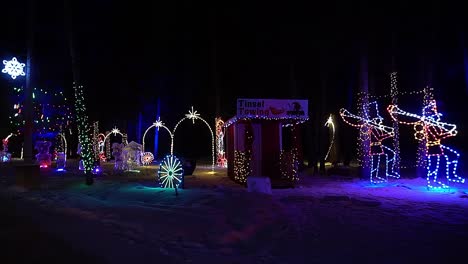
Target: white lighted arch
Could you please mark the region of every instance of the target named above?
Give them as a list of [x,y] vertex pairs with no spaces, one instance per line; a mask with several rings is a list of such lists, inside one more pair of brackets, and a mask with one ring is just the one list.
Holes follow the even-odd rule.
[[184,118],[183,118],[176,124],[172,133],[173,134],[171,146],[171,155],[173,155],[173,142],[175,135],[176,130],[180,123],[187,119],[191,119],[194,125],[195,120],[198,119],[204,122],[209,129],[211,134],[212,140],[212,171],[214,171],[215,159],[215,149],[214,145],[215,143],[214,134],[212,129],[206,120],[200,117],[200,113],[199,115],[196,110],[194,110],[192,105],[191,109],[188,114],[186,114]]
[[[122,142],[125,137],[126,136],[122,133],[120,131],[118,128],[114,127],[107,135],[105,135],[104,139],[104,143],[105,145],[106,141],[111,134],[114,134],[114,136],[118,134],[122,136]],[[128,142],[124,142],[122,143],[128,144]]]
[[161,127],[165,128],[168,132],[171,138],[171,154],[172,156],[173,142],[173,134],[169,129],[169,128],[164,125],[164,123],[160,120],[160,116],[152,125],[148,127],[144,133],[142,141],[143,151],[144,153],[145,149],[145,138],[147,133],[151,128],[156,127],[158,130],[158,132],[160,127]]
[[67,151],[67,142],[65,137],[62,133],[58,133],[58,136],[59,134],[64,143],[64,152],[66,155]]

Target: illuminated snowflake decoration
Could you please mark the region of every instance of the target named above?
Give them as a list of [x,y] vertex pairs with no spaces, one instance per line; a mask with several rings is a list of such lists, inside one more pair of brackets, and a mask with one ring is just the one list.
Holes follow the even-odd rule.
[[17,76],[25,76],[25,71],[24,73],[23,68],[25,67],[25,63],[21,63],[14,57],[10,61],[4,60],[3,59],[4,69],[2,69],[2,73],[6,73],[10,75],[13,78],[11,79],[16,79]]
[[158,117],[158,121],[157,119],[153,124],[156,128],[157,126],[158,131],[160,127],[164,126],[164,124],[160,119],[160,117]]
[[196,110],[193,109],[193,107],[192,105],[191,110],[189,110],[189,113],[185,115],[187,117],[185,118],[192,119],[192,120],[194,124],[194,120],[200,118],[200,116],[199,118],[200,114],[198,114]]
[[111,131],[111,133],[113,133],[115,137],[116,134],[120,134],[120,130],[118,128],[114,127]]
[[158,173],[158,179],[159,183],[162,188],[177,188],[183,181],[183,170],[182,165],[179,159],[172,155],[167,155],[162,161],[159,168]]

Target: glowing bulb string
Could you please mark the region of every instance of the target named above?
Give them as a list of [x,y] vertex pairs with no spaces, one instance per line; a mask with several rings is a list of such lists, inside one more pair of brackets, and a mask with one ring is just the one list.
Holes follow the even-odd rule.
[[[391,92],[390,94],[380,95],[370,95],[369,93],[369,99],[376,100],[380,99],[389,98],[393,97],[398,96],[415,95],[424,94],[428,91],[425,91],[425,89],[421,89],[423,90],[419,90],[404,92],[398,92],[400,91]],[[357,94],[359,95],[363,94],[367,94],[364,92],[359,92]],[[429,88],[430,91],[433,91],[433,88]]]
[[225,157],[224,142],[224,129],[223,124],[224,126],[224,122],[220,117],[216,117],[218,118],[215,118],[216,140],[216,147],[217,165],[220,167],[227,167],[227,162]]

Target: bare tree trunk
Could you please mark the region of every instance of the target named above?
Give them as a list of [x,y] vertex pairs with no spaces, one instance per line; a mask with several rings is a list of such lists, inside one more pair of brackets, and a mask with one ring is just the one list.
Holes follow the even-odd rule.
[[318,149],[319,167],[319,171],[322,176],[326,173],[325,164],[325,146],[327,141],[326,139],[327,135],[325,133],[325,129],[323,125],[326,120],[327,100],[328,68],[327,59],[326,57],[322,59],[326,67],[323,67],[323,71],[321,73],[321,84],[320,107],[319,116],[316,125],[318,131],[319,139]]

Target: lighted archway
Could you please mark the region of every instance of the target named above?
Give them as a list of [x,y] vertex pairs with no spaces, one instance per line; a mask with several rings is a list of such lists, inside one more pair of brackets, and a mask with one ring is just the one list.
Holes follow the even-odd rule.
[[[106,139],[107,141],[109,137],[112,133],[114,136],[118,134],[121,135],[122,139],[122,144],[123,142],[126,146],[128,143],[128,142],[126,138],[126,135],[120,132],[120,130],[118,128],[114,127],[110,132],[106,134],[103,141],[104,145],[106,145]],[[110,158],[110,153],[106,153],[107,158]],[[108,149],[106,146],[106,152],[109,151],[110,151],[110,146]]]
[[183,122],[184,120],[191,119],[194,125],[195,120],[198,119],[205,123],[207,127],[208,127],[211,134],[212,140],[212,171],[214,171],[215,161],[215,141],[214,134],[212,129],[206,120],[200,117],[200,113],[199,115],[196,110],[194,110],[192,105],[191,109],[188,114],[186,114],[184,118],[183,118],[176,124],[172,133],[171,151],[171,155],[173,155],[173,143],[175,135],[175,133],[179,124]]
[[159,117],[152,125],[147,128],[143,135],[142,141],[143,151],[144,153],[145,151],[145,138],[147,133],[151,128],[156,127],[158,130],[159,132],[159,128],[162,127],[167,130],[171,138],[171,156],[172,154],[173,136],[173,134],[168,127],[166,127],[162,121],[161,121]]

